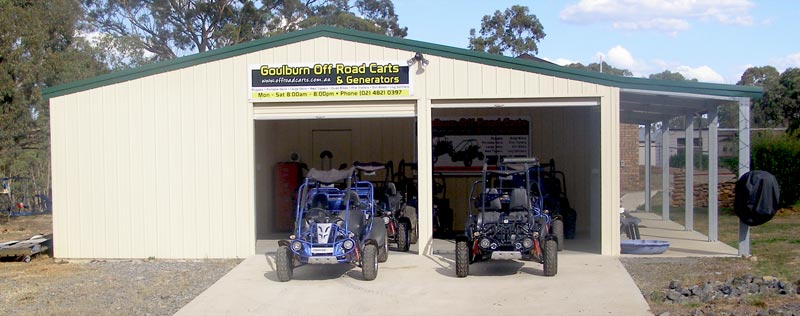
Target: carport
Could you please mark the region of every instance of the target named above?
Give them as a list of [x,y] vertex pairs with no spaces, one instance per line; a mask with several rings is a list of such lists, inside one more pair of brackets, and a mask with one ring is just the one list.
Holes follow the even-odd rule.
[[[727,89],[721,86],[710,86],[701,82],[687,85],[697,88],[697,92],[688,89],[684,92],[641,90],[633,88],[621,88],[620,120],[624,123],[644,125],[645,135],[645,178],[644,182],[645,212],[651,212],[651,135],[656,123],[660,123],[662,163],[662,186],[664,194],[662,201],[662,221],[670,221],[670,198],[669,194],[670,180],[669,168],[670,152],[668,147],[670,143],[669,123],[672,118],[684,117],[686,121],[685,130],[686,139],[685,154],[685,216],[683,229],[689,232],[694,231],[694,195],[688,192],[694,192],[694,147],[689,140],[695,129],[695,118],[701,116],[707,117],[709,138],[708,209],[708,242],[718,242],[718,190],[712,188],[718,188],[718,151],[719,147],[718,138],[719,108],[724,105],[736,104],[738,111],[739,159],[738,174],[743,174],[749,171],[750,165],[750,99],[761,97],[762,90],[758,87],[731,86]],[[739,223],[739,255],[749,255],[749,226]]]

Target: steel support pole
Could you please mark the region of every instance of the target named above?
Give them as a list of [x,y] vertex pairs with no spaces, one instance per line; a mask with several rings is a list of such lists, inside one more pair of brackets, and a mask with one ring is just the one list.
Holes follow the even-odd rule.
[[708,196],[708,240],[711,242],[718,240],[718,125],[718,110],[715,106],[708,114],[709,124],[709,141]]
[[645,212],[651,212],[651,152],[652,148],[651,143],[651,131],[652,123],[648,123],[645,127],[645,153],[644,157],[645,179]]
[[662,219],[666,221],[670,219],[670,207],[671,203],[670,188],[670,166],[669,164],[670,152],[669,121],[665,119],[662,123],[662,161],[661,165],[662,169]]
[[[738,126],[739,132],[739,159],[738,176],[740,177],[750,171],[750,98],[738,98],[739,118],[739,122]],[[739,256],[750,256],[750,230],[748,226],[740,221],[739,224]]]
[[685,138],[685,188],[684,192],[685,200],[685,231],[693,231],[693,199],[694,185],[693,181],[694,173],[694,114],[690,114],[685,117],[686,121]]

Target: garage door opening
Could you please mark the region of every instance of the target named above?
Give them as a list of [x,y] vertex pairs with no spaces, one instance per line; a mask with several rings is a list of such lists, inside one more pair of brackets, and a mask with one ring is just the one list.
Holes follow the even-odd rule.
[[[354,162],[392,162],[394,173],[399,173],[398,165],[402,162],[409,163],[416,161],[416,122],[414,117],[386,117],[382,118],[354,117],[329,119],[300,119],[256,120],[254,124],[256,234],[257,240],[286,239],[294,228],[295,202],[294,197],[308,170],[312,168],[326,170],[352,166]],[[362,179],[378,184],[383,182],[385,173],[379,172],[374,175],[362,175]],[[407,193],[416,197],[416,191]],[[390,243],[390,250],[395,245]]]
[[[446,214],[444,218],[450,217],[453,234],[463,234],[469,211],[469,195],[472,184],[481,177],[481,166],[485,163],[495,167],[504,155],[537,157],[542,163],[554,162],[557,170],[563,173],[563,190],[576,214],[574,225],[574,238],[566,240],[567,250],[595,253],[601,252],[600,138],[599,106],[576,105],[555,107],[551,106],[490,107],[470,106],[460,107],[456,104],[447,104],[437,107],[435,103],[432,115],[433,172],[434,188],[446,185],[446,192],[434,192],[434,203],[446,204],[452,211],[452,215]],[[466,122],[470,129],[466,131],[451,128],[460,122]],[[452,249],[436,249],[443,251],[452,251]],[[433,236],[446,238],[450,236]]]

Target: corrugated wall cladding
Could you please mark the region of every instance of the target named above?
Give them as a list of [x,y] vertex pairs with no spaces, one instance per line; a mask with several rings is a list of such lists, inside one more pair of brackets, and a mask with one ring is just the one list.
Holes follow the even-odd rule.
[[252,150],[252,127],[251,110],[240,90],[246,84],[244,76],[234,70],[233,60],[222,61],[193,67],[61,97],[51,100],[55,254],[59,258],[219,258],[243,257],[253,253]]
[[[404,62],[415,52],[322,37],[304,41],[52,98],[51,105],[55,255],[62,258],[223,258],[250,256],[255,250],[254,109],[247,99],[248,64],[391,61]],[[600,128],[603,132],[602,152],[603,169],[602,203],[603,220],[603,238],[614,238],[613,211],[618,203],[619,190],[611,185],[612,177],[618,179],[618,142],[604,140],[618,128],[618,89],[593,84],[484,65],[478,63],[426,55],[430,63],[423,72],[413,74],[414,95],[401,100],[412,100],[418,105],[417,114],[421,121],[430,120],[430,103],[437,100],[514,99],[533,102],[541,98],[586,97],[601,99]],[[430,131],[418,127],[421,171],[424,175],[430,162]],[[430,203],[429,197],[421,193],[420,204]],[[429,185],[422,183],[420,191],[430,191]]]

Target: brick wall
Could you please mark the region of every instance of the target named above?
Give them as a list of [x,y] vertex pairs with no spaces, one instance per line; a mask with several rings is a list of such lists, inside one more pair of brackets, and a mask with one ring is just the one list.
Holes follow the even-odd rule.
[[638,160],[639,162],[638,143],[638,125],[634,124],[621,124],[620,135],[620,157],[621,161],[620,170],[620,183],[622,191],[641,190],[642,188],[642,184],[640,180]]

